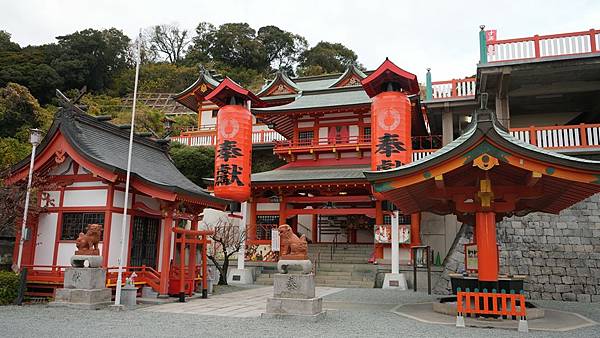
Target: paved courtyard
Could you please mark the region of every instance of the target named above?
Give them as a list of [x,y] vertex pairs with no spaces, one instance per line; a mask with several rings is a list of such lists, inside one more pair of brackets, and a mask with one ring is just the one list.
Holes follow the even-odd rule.
[[[600,337],[600,325],[564,332],[549,332],[531,331],[527,334],[520,334],[515,330],[476,328],[457,328],[452,325],[441,325],[419,322],[394,313],[398,305],[429,302],[435,298],[419,292],[372,289],[344,289],[322,288],[317,291],[324,299],[324,306],[328,311],[326,319],[316,323],[258,318],[259,308],[264,309],[265,299],[271,293],[272,287],[248,289],[214,296],[210,299],[194,299],[184,304],[178,303],[142,307],[134,311],[116,312],[107,310],[91,311],[82,311],[60,308],[50,308],[44,305],[12,306],[0,306],[0,337],[220,337],[436,337],[483,337],[492,335],[496,338],[521,336],[530,337]],[[600,303],[536,301],[541,307],[576,312],[600,323]],[[246,307],[249,315],[244,317],[245,309],[236,306]]]

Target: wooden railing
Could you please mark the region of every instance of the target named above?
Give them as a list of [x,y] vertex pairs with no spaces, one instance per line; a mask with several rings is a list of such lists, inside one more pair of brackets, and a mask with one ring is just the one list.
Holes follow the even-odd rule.
[[275,142],[274,152],[317,149],[333,149],[358,148],[366,148],[371,146],[371,140],[370,136],[349,136],[347,137],[330,137],[305,139],[285,140]]
[[435,99],[456,98],[469,97],[474,97],[476,88],[476,77],[464,79],[456,79],[445,81],[439,81],[431,83],[432,91],[432,98]]
[[464,292],[457,288],[457,314],[456,327],[465,327],[464,316],[467,315],[471,316],[490,315],[502,316],[508,319],[518,317],[519,321],[519,332],[528,332],[528,327],[526,319],[526,304],[524,294],[515,294],[513,290],[507,294],[504,289],[498,294],[495,289],[488,293],[485,288],[481,293],[477,288],[472,292],[467,288]]
[[514,128],[509,129],[512,136],[519,139],[524,142],[532,144],[542,148],[553,149],[586,148],[596,148],[600,147],[600,124],[580,124],[578,125],[540,127]]
[[500,40],[487,42],[487,62],[496,62],[517,60],[538,59],[559,56],[596,53],[600,52],[600,32],[594,29],[586,31],[548,35],[535,35],[530,37]]

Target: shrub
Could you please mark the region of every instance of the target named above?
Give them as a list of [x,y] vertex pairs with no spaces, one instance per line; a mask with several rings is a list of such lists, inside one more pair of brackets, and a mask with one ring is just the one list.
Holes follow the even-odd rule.
[[17,297],[20,283],[19,279],[19,275],[13,272],[9,271],[0,271],[0,305],[5,305],[12,304]]

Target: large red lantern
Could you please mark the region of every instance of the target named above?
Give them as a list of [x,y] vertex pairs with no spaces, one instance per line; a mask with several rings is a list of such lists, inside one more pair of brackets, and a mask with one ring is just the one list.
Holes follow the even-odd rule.
[[371,169],[376,171],[392,169],[411,162],[412,147],[411,130],[411,104],[409,99],[404,92],[394,91],[389,91],[380,93],[374,97],[371,106]]
[[243,202],[249,199],[251,192],[251,170],[252,148],[252,116],[248,109],[241,105],[227,105],[220,108],[217,117],[217,122],[216,126],[217,130],[215,154],[215,171],[214,192],[217,197],[224,198],[239,202]]

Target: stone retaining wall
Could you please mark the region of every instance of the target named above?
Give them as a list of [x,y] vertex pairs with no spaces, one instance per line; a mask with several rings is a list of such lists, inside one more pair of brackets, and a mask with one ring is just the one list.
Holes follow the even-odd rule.
[[[600,302],[600,193],[562,211],[559,215],[540,213],[533,213],[523,217],[511,217],[499,223],[497,227],[497,234],[500,245],[500,273],[528,275],[528,281],[525,285],[526,296],[531,299],[547,299],[588,302]],[[444,272],[433,290],[441,294],[448,294],[450,288],[448,273],[464,271],[464,244],[472,241],[473,233],[471,226],[465,225],[458,234],[452,248],[444,262]]]

